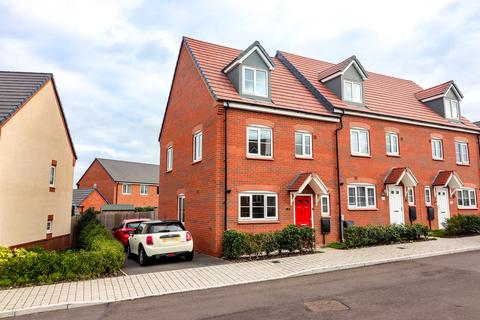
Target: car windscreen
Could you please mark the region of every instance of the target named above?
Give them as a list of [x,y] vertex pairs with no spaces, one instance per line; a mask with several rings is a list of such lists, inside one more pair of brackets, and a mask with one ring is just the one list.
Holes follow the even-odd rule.
[[169,223],[164,223],[150,224],[148,233],[162,233],[175,232],[184,231],[185,230],[182,224],[178,222],[167,222]]
[[136,229],[141,222],[139,221],[137,222],[131,222],[126,224],[126,228],[129,228]]

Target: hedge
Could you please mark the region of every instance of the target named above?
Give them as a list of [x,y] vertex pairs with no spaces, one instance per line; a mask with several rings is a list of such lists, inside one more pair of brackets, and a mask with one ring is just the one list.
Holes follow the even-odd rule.
[[448,236],[454,235],[475,234],[480,233],[480,216],[474,215],[458,215],[447,219],[443,224],[445,232]]
[[296,252],[313,251],[315,244],[315,238],[314,229],[307,227],[302,228],[295,225],[290,225],[280,231],[253,234],[232,230],[228,230],[224,232],[222,244],[223,256],[229,259],[236,259],[242,256],[258,257],[264,255],[269,256],[273,253],[279,253],[283,251]]
[[410,225],[371,226],[360,227],[356,226],[350,227],[345,229],[344,232],[345,246],[348,248],[371,246],[397,243],[409,241],[417,241],[428,238],[428,227],[421,224],[414,224]]
[[124,263],[124,253],[122,245],[97,221],[93,211],[87,211],[82,217],[80,224],[80,241],[83,249],[77,250],[67,250],[62,252],[52,251],[46,251],[42,248],[24,249],[11,249],[0,246],[0,286],[11,286],[38,283],[51,283],[66,280],[76,280],[94,278],[103,275],[116,274]]

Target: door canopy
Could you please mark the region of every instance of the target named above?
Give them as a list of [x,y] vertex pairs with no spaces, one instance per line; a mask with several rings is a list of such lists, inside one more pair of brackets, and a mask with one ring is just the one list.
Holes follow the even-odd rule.
[[397,186],[401,184],[402,182],[405,187],[415,187],[418,183],[418,181],[409,168],[405,167],[401,168],[392,168],[385,178],[385,185],[393,185]]
[[290,199],[291,205],[293,205],[293,200],[296,194],[300,194],[304,191],[307,186],[310,186],[315,193],[315,204],[317,205],[321,196],[321,195],[325,195],[329,193],[329,190],[320,178],[316,173],[308,172],[310,173],[301,173],[294,177],[288,186],[287,190],[289,191],[291,196]]
[[463,183],[458,175],[455,171],[439,171],[432,184],[432,186],[437,187],[448,187],[450,188],[452,193],[453,193],[458,189],[463,187]]

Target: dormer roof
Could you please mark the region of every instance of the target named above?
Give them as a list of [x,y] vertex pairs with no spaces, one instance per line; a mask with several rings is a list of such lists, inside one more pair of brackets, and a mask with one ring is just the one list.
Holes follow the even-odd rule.
[[418,100],[424,102],[444,97],[451,89],[460,101],[463,97],[463,94],[462,94],[453,80],[449,81],[441,84],[427,89],[422,90],[416,93],[415,96]]
[[359,74],[364,81],[368,78],[368,74],[361,64],[359,60],[354,55],[339,63],[332,66],[320,72],[319,72],[318,76],[320,81],[325,82],[337,77],[341,75],[352,66],[354,66]]
[[275,64],[266,51],[261,45],[259,41],[255,41],[255,42],[251,44],[248,48],[243,51],[221,71],[225,72],[223,73],[227,73],[231,70],[236,66],[240,64],[254,52],[257,52],[262,59],[271,71],[275,68]]

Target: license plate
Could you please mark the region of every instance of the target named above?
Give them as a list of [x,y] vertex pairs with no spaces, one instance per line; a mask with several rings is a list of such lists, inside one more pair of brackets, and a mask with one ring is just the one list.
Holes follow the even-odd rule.
[[162,238],[162,242],[165,243],[172,242],[176,242],[180,240],[180,237],[172,237],[168,238]]

